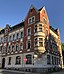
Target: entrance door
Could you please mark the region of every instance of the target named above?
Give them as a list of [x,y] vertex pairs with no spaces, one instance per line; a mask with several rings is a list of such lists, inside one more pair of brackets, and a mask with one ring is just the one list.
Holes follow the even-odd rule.
[[3,58],[2,61],[2,68],[6,67],[5,66],[5,58]]

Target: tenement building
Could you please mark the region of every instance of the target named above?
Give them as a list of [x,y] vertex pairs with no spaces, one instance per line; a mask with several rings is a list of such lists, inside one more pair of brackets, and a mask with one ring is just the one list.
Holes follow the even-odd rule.
[[19,69],[27,71],[43,71],[51,69],[53,70],[55,68],[61,68],[62,66],[62,51],[61,47],[60,34],[59,29],[55,29],[51,27],[53,26],[50,26],[49,21],[45,7],[43,7],[39,9],[37,9],[33,6],[31,6],[25,18],[25,20],[20,23],[13,26],[12,27],[7,24],[5,28],[0,31],[0,66],[1,68],[14,69]]

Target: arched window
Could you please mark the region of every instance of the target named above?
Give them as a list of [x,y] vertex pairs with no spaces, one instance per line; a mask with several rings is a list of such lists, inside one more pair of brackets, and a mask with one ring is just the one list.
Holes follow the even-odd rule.
[[26,64],[32,64],[32,55],[28,54],[27,56],[26,54],[26,60],[27,58]]
[[16,64],[21,64],[21,58],[22,57],[18,56],[16,58]]

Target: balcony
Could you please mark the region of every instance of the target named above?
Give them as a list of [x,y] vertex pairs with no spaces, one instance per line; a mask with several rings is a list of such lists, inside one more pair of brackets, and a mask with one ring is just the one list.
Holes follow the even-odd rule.
[[35,47],[34,50],[38,50],[40,53],[44,53],[45,51],[45,47]]
[[45,36],[45,33],[41,32],[36,32],[38,33],[34,33],[34,36]]

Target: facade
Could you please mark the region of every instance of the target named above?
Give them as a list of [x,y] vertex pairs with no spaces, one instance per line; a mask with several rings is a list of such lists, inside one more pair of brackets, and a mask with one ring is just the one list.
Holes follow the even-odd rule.
[[39,70],[43,71],[41,70],[45,71],[42,69],[49,70],[47,69],[61,68],[62,66],[62,51],[61,47],[60,34],[59,29],[55,29],[50,26],[48,17],[46,12],[45,7],[41,7],[43,8],[37,10],[34,6],[31,6],[26,17],[24,21],[12,27],[11,27],[7,24],[5,28],[0,31],[0,67],[3,68],[9,68],[16,69],[27,70],[25,71],[29,70],[30,71],[35,70],[39,71],[37,70],[41,71]]

